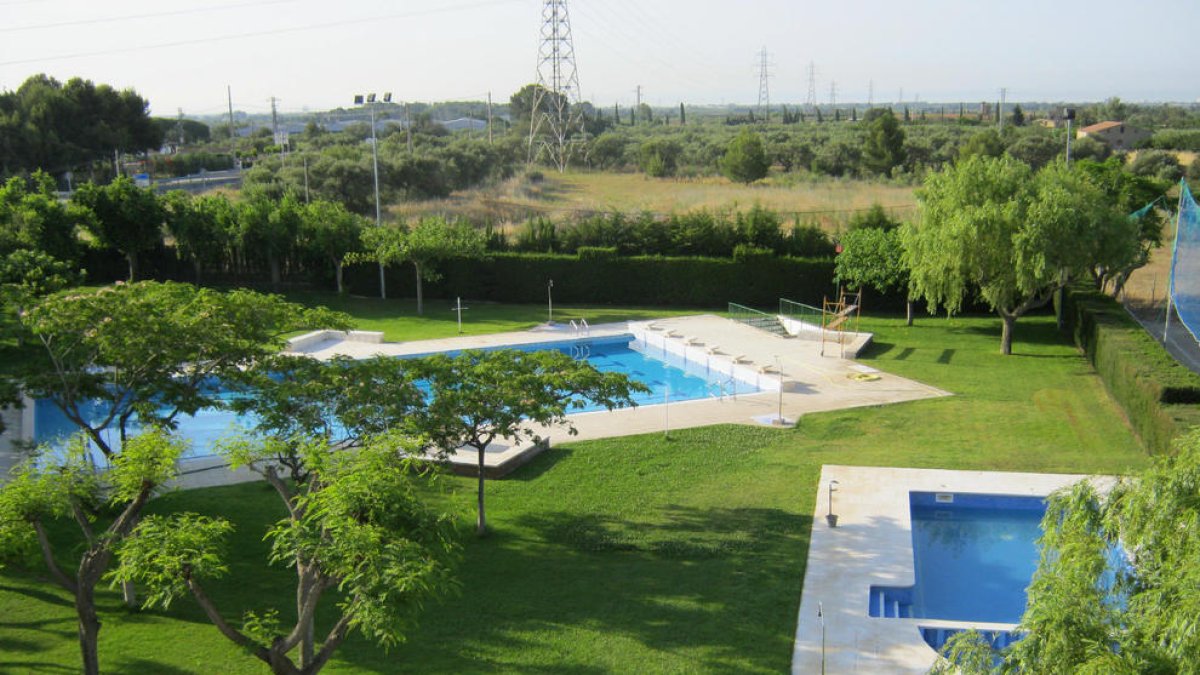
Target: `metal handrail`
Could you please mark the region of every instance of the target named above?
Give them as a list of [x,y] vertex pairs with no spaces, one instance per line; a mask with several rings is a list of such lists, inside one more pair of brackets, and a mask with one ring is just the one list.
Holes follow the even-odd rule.
[[792,329],[797,331],[796,336],[804,334],[816,337],[820,335],[823,318],[823,311],[819,308],[783,298],[779,299],[779,315],[799,322],[804,325],[797,326],[793,325]]

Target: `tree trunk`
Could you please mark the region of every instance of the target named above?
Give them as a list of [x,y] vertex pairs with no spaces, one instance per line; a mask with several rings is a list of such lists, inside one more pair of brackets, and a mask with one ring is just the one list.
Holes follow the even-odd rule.
[[416,285],[417,311],[418,315],[423,314],[423,294],[422,275],[421,264],[413,262],[416,273]]
[[271,282],[273,286],[278,286],[281,282],[280,262],[276,253],[273,249],[268,249],[268,261],[270,269]]
[[912,327],[914,318],[914,304],[912,300],[908,300],[906,303],[906,326]]
[[[300,646],[300,658],[299,667],[303,669],[308,667],[313,662],[314,654],[315,632],[314,627],[315,621],[309,620],[304,628]],[[297,602],[297,612],[298,620],[303,620],[305,606],[308,601],[312,586],[306,582],[305,576],[307,571],[298,567]]]
[[1065,309],[1064,305],[1065,301],[1065,287],[1060,287],[1057,291],[1057,300],[1055,309],[1056,317],[1056,326],[1058,331],[1063,331],[1065,326]]
[[202,282],[202,266],[200,261],[197,259],[193,261],[195,281],[195,286],[200,286]]
[[128,264],[128,282],[132,283],[137,280],[137,251],[131,251],[126,253],[126,257]]
[[336,283],[337,293],[340,295],[344,293],[343,263],[338,259],[334,259]]
[[98,635],[101,625],[95,609],[93,585],[85,583],[80,579],[75,601],[75,606],[78,618],[78,630],[82,659],[83,671],[84,675],[98,675],[99,671],[98,654]]
[[1002,313],[1000,315],[1003,321],[1001,341],[1001,353],[1004,355],[1011,355],[1012,351],[1012,345],[1013,333],[1017,316],[1012,314]]
[[485,499],[484,495],[485,483],[485,468],[484,464],[485,458],[485,447],[477,447],[478,461],[478,486],[477,505],[478,509],[477,514],[477,535],[482,536],[486,534]]

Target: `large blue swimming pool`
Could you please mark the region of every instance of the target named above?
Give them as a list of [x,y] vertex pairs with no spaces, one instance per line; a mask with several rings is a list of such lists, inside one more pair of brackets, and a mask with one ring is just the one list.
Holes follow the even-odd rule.
[[[516,349],[524,351],[555,350],[586,360],[599,370],[621,372],[651,388],[649,393],[636,395],[635,399],[639,405],[661,404],[669,397],[671,403],[726,395],[752,393],[758,390],[754,385],[710,371],[704,361],[686,362],[675,354],[649,355],[640,351],[632,336],[625,335],[616,337],[548,342],[490,349]],[[190,442],[192,456],[210,455],[213,442],[253,423],[253,419],[244,419],[226,409],[205,409],[190,417],[179,419],[179,433]],[[40,400],[35,403],[34,440],[40,443],[56,443],[77,430],[50,401]],[[119,446],[116,431],[110,431],[108,441],[115,447]],[[598,410],[601,406],[587,405],[581,411]]]
[[1043,498],[976,494],[911,492],[910,498],[915,584],[908,588],[872,587],[870,614],[879,617],[924,618],[957,621],[1018,623],[1025,609],[1027,588],[1037,567],[1039,553],[1036,542],[1041,533],[1040,523],[1046,510]]

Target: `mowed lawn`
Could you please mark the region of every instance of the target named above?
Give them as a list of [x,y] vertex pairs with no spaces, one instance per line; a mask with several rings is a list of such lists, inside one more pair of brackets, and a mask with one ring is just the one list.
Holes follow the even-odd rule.
[[[791,431],[732,425],[556,446],[508,479],[488,483],[490,537],[465,536],[458,594],[427,607],[406,643],[386,652],[355,636],[342,647],[326,672],[778,672],[788,669],[820,467],[826,463],[1020,471],[1117,473],[1145,466],[1147,458],[1089,366],[1054,330],[1052,317],[1040,316],[1019,321],[1013,357],[999,355],[999,321],[994,318],[922,318],[911,329],[895,318],[863,320],[877,338],[864,362],[954,392],[949,398],[812,415]],[[113,672],[264,672],[210,627],[192,603],[184,600],[166,612],[125,612],[113,591],[102,593],[101,663]],[[211,585],[217,602],[229,616],[273,605],[288,616],[292,581],[286,570],[262,571],[264,525],[282,514],[272,493],[258,484],[172,494],[154,503],[157,510],[183,509],[223,515],[237,522],[231,577]],[[8,571],[0,579],[0,671],[60,672],[77,670],[73,614],[67,597],[29,572]],[[473,480],[450,477],[448,504],[461,511],[465,533],[472,516]]]

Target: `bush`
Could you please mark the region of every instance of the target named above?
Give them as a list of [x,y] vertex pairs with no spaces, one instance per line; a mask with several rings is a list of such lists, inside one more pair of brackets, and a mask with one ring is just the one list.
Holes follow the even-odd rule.
[[757,246],[750,244],[741,243],[734,247],[732,257],[735,262],[756,262],[774,257],[774,253],[771,249]]
[[1175,153],[1162,150],[1143,150],[1138,152],[1136,159],[1129,166],[1129,171],[1135,175],[1152,177],[1176,183],[1183,175],[1183,170]]
[[1200,422],[1200,377],[1180,364],[1111,298],[1095,291],[1076,288],[1067,294],[1064,316],[1078,346],[1085,352],[1113,397],[1124,410],[1131,425],[1149,452],[1164,452],[1169,450],[1172,439]]
[[618,249],[615,247],[589,246],[582,246],[577,249],[576,255],[581,260],[607,260],[618,257]]

